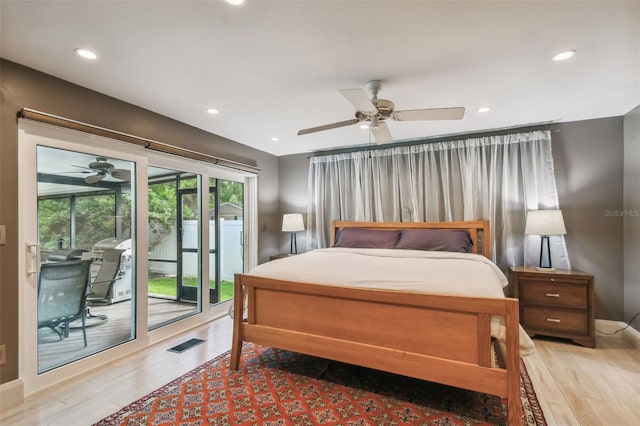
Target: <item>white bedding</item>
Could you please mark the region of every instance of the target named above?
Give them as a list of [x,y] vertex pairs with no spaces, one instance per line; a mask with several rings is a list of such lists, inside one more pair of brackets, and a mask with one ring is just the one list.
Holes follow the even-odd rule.
[[320,249],[262,264],[253,269],[249,274],[283,280],[330,285],[398,290],[456,295],[466,295],[486,297],[504,297],[503,288],[509,283],[499,268],[484,256],[467,253],[385,249],[329,248]]
[[[329,248],[315,250],[299,255],[280,259],[262,264],[251,270],[248,275],[298,282],[353,287],[397,290],[450,295],[504,298],[503,288],[508,284],[508,280],[499,268],[487,258],[477,254],[430,251],[379,249]],[[520,327],[520,352],[523,357],[533,352],[533,343],[527,334]],[[503,318],[495,317],[492,322],[492,335],[500,341],[504,341],[504,331]]]

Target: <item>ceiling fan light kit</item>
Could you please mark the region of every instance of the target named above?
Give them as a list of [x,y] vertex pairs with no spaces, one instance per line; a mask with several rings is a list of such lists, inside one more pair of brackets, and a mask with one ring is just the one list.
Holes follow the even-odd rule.
[[371,80],[365,84],[365,88],[371,93],[371,98],[361,89],[342,89],[338,91],[356,108],[355,119],[348,120],[300,130],[297,135],[301,135],[343,127],[363,122],[368,122],[370,130],[378,144],[388,143],[393,139],[385,120],[390,119],[397,121],[451,120],[458,120],[464,117],[465,107],[419,109],[395,111],[395,106],[392,101],[384,99],[378,99],[378,94],[382,87],[383,82],[379,80]]

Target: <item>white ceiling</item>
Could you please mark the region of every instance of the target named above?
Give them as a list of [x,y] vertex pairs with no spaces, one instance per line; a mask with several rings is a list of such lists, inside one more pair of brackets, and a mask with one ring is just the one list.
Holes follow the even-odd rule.
[[[0,1],[2,57],[278,156],[368,143],[368,131],[354,126],[301,136],[295,134],[301,129],[353,118],[354,109],[337,91],[346,88],[363,88],[366,81],[379,78],[385,82],[379,97],[392,100],[398,109],[408,109],[464,106],[467,112],[461,121],[389,122],[390,132],[399,140],[499,128],[551,121],[570,121],[623,115],[640,103],[640,1],[466,1],[407,1],[247,0],[238,8],[223,1]],[[77,46],[92,49],[100,56],[93,63],[73,55]],[[567,62],[551,62],[552,54],[574,48],[578,54]],[[205,112],[208,106],[221,110],[216,117]],[[488,105],[493,111],[481,115],[476,108]]]

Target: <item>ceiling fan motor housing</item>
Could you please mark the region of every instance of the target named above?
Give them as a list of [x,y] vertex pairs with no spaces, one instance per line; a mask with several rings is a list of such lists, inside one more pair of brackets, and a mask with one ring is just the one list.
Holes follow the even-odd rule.
[[95,162],[90,163],[89,166],[90,169],[102,171],[106,171],[114,168],[114,165],[110,164],[105,157],[97,157]]
[[394,105],[391,101],[383,99],[378,99],[373,101],[373,105],[374,104],[378,110],[378,119],[385,119],[390,117],[394,110]]
[[391,117],[394,110],[394,103],[388,100],[382,99],[376,99],[371,101],[375,106],[377,108],[377,112],[372,114],[364,112],[356,111],[355,117],[362,121],[367,121],[371,120],[375,115],[378,120],[384,120]]

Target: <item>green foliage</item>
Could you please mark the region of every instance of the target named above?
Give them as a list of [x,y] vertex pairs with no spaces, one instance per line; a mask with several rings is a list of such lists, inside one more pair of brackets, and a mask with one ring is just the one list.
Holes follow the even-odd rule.
[[176,199],[176,181],[156,184],[150,184],[148,187],[148,209],[149,231],[149,250],[152,250],[162,239],[166,235],[170,233],[171,229],[175,226],[177,218]]
[[103,239],[115,237],[115,194],[107,195],[96,195],[76,197],[76,248],[90,250],[95,243]]
[[243,185],[242,183],[223,180],[219,180],[217,189],[219,193],[219,198],[221,203],[228,202],[239,204],[243,204]]
[[[199,205],[197,193],[189,193],[182,196],[182,216],[183,220],[197,220],[199,216],[198,214],[199,210]],[[180,190],[191,189],[196,189],[197,187],[198,180],[194,175],[193,177],[181,178],[180,183]]]
[[[75,201],[76,221],[75,237],[76,241],[74,247],[82,249],[90,250],[95,243],[103,239],[116,237],[115,194],[97,194],[77,196]],[[57,248],[59,239],[63,239],[63,247],[71,247],[71,196],[57,198],[41,199],[38,203],[39,227],[39,239],[43,250],[53,250]],[[132,215],[131,204],[131,194],[122,194],[121,201],[120,224],[121,229],[120,238],[125,239],[130,238],[131,234]]]
[[41,246],[43,250],[53,250],[57,247],[57,243],[60,239],[66,242],[65,246],[68,246],[71,238],[70,233],[70,200],[67,196],[66,198],[40,200],[38,204],[39,226],[39,238]]
[[131,238],[131,231],[133,223],[132,211],[132,195],[129,193],[121,194],[121,206],[120,210],[121,220],[121,238],[126,239]]

